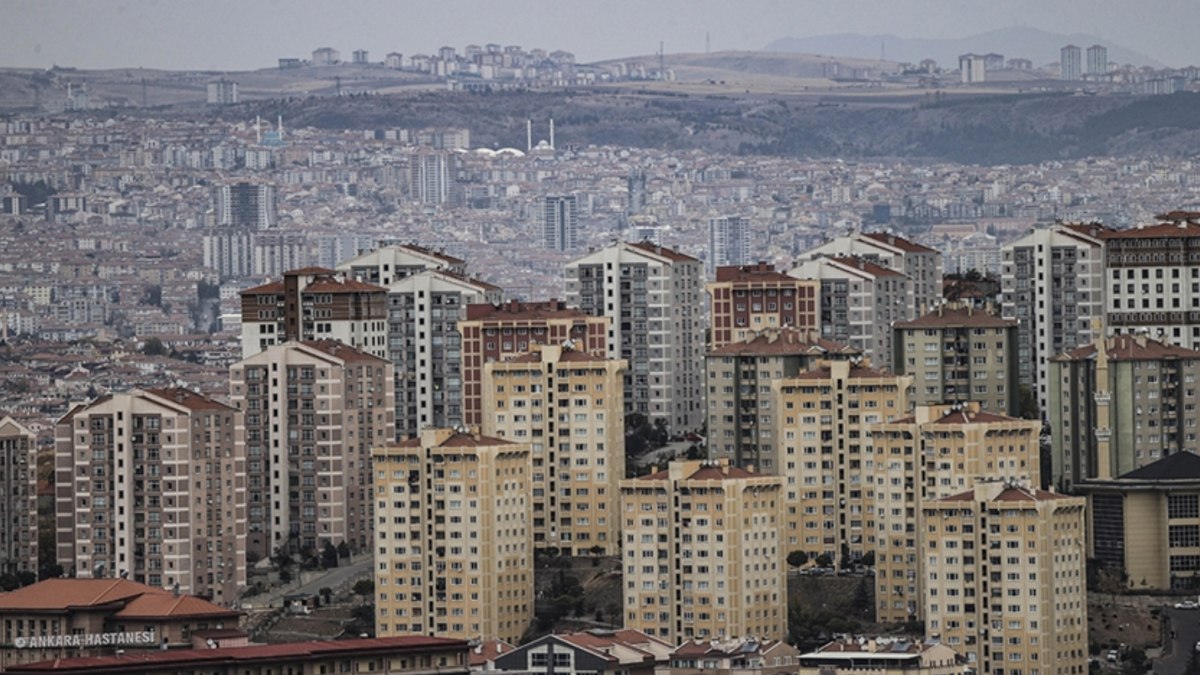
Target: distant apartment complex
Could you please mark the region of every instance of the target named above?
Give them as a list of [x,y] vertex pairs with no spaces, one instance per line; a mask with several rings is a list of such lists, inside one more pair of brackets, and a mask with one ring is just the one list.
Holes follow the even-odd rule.
[[1082,52],[1081,48],[1075,45],[1067,45],[1060,49],[1060,76],[1062,80],[1075,81],[1082,80],[1083,72]]
[[865,259],[906,275],[911,281],[911,311],[914,316],[930,311],[942,302],[942,292],[944,267],[941,253],[937,250],[921,245],[899,236],[884,232],[871,232],[839,237],[806,252],[804,257],[848,257]]
[[37,439],[34,433],[11,417],[5,415],[0,421],[0,490],[5,497],[0,502],[0,573],[38,572],[37,457]]
[[775,266],[765,263],[743,266],[723,266],[716,269],[715,280],[705,285],[710,297],[710,349],[718,349],[728,344],[741,342],[767,329],[791,328],[803,331],[820,329],[819,282],[814,280],[802,280],[775,270]]
[[378,446],[374,449],[375,528],[376,634],[382,637],[411,634],[430,634],[468,639],[518,641],[534,616],[534,552],[531,523],[531,462],[528,444],[429,427],[417,437],[395,444]]
[[628,364],[625,389],[625,410],[652,419],[664,419],[673,432],[697,429],[703,422],[703,373],[704,335],[702,286],[704,269],[698,260],[670,249],[645,242],[637,243],[622,242],[576,260],[565,267],[567,301],[593,316],[609,318],[607,349],[610,357],[624,359]]
[[774,416],[780,414],[774,402],[773,384],[785,378],[794,377],[820,363],[835,360],[848,360],[860,355],[857,350],[817,337],[816,331],[790,328],[768,328],[744,341],[730,343],[709,352],[706,358],[708,390],[706,397],[709,458],[727,459],[732,465],[771,474],[779,474],[782,466]]
[[391,363],[333,340],[286,342],[269,348],[233,365],[230,370],[230,398],[243,415],[246,461],[248,528],[247,553],[260,560],[278,550],[319,552],[327,545],[347,544],[355,552],[370,546],[372,495],[370,448],[394,439],[393,377]]
[[1085,499],[1033,489],[1012,481],[983,482],[964,492],[926,503],[922,508],[923,529],[920,548],[926,559],[925,619],[928,633],[938,633],[945,644],[965,655],[969,666],[982,673],[1008,673],[1013,669],[1079,675],[1088,671]]
[[707,272],[712,275],[718,268],[731,266],[736,267],[748,264],[751,260],[751,226],[748,218],[733,216],[710,219],[708,229]]
[[675,461],[662,471],[621,482],[625,625],[673,644],[695,638],[708,640],[751,635],[768,639],[782,639],[786,632],[787,612],[785,553],[779,530],[783,515],[783,478],[756,474],[729,466],[727,462]]
[[241,291],[242,335],[242,356],[248,357],[268,348],[288,341],[309,340],[335,340],[383,358],[387,358],[387,292],[385,288],[357,281],[333,270],[322,268],[303,268],[286,272],[281,280]]
[[541,229],[544,248],[556,251],[568,251],[576,249],[579,241],[578,228],[578,197],[574,195],[540,196],[536,202],[536,212]]
[[57,559],[69,576],[84,578],[120,577],[158,588],[178,588],[180,592],[207,596],[224,605],[235,602],[246,582],[246,540],[247,532],[245,456],[240,413],[233,408],[182,388],[111,394],[73,408],[57,423],[55,460]]
[[623,388],[624,362],[577,350],[568,345],[532,345],[530,353],[484,364],[482,433],[530,445],[532,461],[532,520],[533,546],[539,549],[553,548],[572,555],[618,555],[620,551],[619,482],[625,475]]
[[1000,318],[987,312],[969,307],[943,306],[915,320],[895,323],[893,371],[913,377],[908,401],[914,405],[976,401],[984,411],[1007,415],[1018,415],[1020,399],[1018,379],[1017,337],[1018,321]]

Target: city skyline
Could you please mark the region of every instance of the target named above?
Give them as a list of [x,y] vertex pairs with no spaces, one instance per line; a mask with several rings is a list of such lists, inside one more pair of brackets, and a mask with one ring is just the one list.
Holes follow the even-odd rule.
[[522,0],[500,6],[488,4],[422,5],[381,1],[357,3],[353,12],[315,2],[164,4],[143,0],[128,0],[96,10],[97,5],[72,1],[31,2],[10,0],[0,7],[0,62],[9,67],[130,67],[223,70],[266,68],[282,56],[303,56],[319,46],[330,45],[347,53],[362,48],[379,60],[390,50],[431,53],[443,45],[461,46],[471,42],[535,45],[573,51],[584,62],[651,54],[661,47],[668,53],[761,49],[781,38],[843,33],[950,39],[1017,25],[1066,34],[1089,33],[1117,42],[1177,68],[1200,60],[1189,32],[1196,9],[1184,0],[1155,0],[1142,4],[1065,2],[1039,3],[1030,0],[992,5],[961,2],[948,7],[932,0],[907,0],[889,3],[865,0],[829,5],[811,2],[780,3],[776,0],[730,3],[711,0],[638,4],[625,0],[602,3],[544,6]]

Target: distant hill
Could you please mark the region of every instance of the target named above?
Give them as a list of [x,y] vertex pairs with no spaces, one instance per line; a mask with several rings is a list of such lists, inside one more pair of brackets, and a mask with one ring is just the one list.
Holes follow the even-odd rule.
[[1027,58],[1039,66],[1059,61],[1061,47],[1071,43],[1085,49],[1094,44],[1106,45],[1110,62],[1165,68],[1163,64],[1148,56],[1092,35],[1082,34],[1058,34],[1027,27],[1013,26],[958,39],[905,38],[893,35],[832,34],[808,37],[785,37],[767,45],[763,51],[820,54],[846,58],[880,59],[882,46],[882,58],[892,61],[915,63],[927,58],[933,58],[943,67],[956,68],[958,56],[965,53],[1001,53],[1007,58]]

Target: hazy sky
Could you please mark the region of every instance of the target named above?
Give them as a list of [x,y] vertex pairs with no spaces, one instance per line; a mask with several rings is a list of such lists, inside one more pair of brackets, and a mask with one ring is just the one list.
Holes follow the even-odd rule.
[[1018,24],[1059,33],[1090,33],[1138,51],[1173,66],[1200,64],[1200,42],[1194,35],[1200,23],[1200,0],[467,0],[191,0],[0,0],[0,66],[71,66],[89,68],[136,66],[182,69],[236,70],[273,66],[279,56],[307,57],[319,45],[337,48],[348,61],[352,49],[367,48],[375,61],[388,52],[428,53],[443,45],[498,43],[574,51],[581,62],[654,53],[662,39],[668,52],[704,51],[706,32],[710,34],[712,49],[759,49],[777,38],[841,32],[890,33],[905,37],[953,38]]

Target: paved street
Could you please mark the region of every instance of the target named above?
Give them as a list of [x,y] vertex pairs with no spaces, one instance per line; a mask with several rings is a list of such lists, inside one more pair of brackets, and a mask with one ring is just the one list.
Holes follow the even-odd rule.
[[284,596],[296,594],[317,594],[321,588],[328,587],[336,590],[344,586],[348,588],[360,578],[371,578],[372,572],[373,556],[369,555],[356,556],[356,560],[329,570],[305,583],[300,583],[299,576],[291,584],[247,599],[246,604],[256,610],[280,606]]
[[1169,621],[1168,629],[1175,632],[1175,640],[1168,639],[1164,647],[1164,656],[1154,663],[1154,670],[1157,675],[1181,675],[1186,672],[1191,664],[1195,645],[1200,639],[1200,610],[1182,610],[1169,607],[1164,610],[1164,615]]

